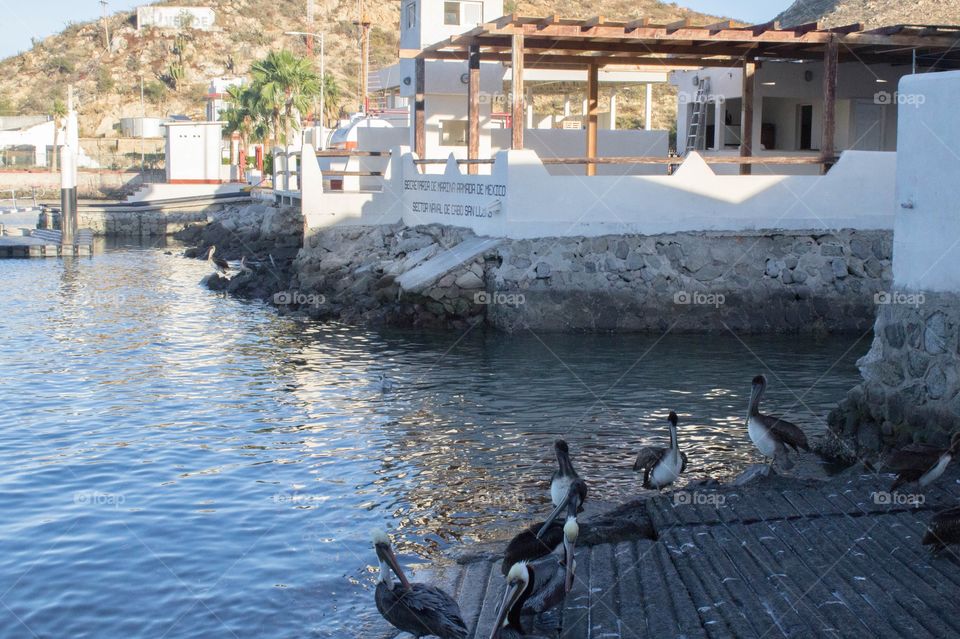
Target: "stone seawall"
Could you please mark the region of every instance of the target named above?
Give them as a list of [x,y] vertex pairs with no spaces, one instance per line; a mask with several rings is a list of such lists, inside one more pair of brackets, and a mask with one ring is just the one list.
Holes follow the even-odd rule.
[[876,321],[872,348],[859,362],[863,382],[853,389],[830,416],[831,431],[840,438],[836,444],[838,457],[870,456],[889,446],[898,447],[912,443],[925,443],[947,447],[951,433],[960,429],[960,375],[957,370],[960,359],[960,295],[940,293],[892,292],[883,301]]
[[211,215],[224,209],[223,204],[189,210],[174,211],[166,210],[156,210],[138,211],[123,210],[113,211],[106,209],[82,209],[78,211],[79,227],[91,229],[98,236],[152,237],[173,235],[191,224],[206,223]]
[[294,264],[293,290],[324,301],[300,309],[318,317],[364,322],[437,326],[484,322],[501,330],[656,331],[719,332],[729,330],[752,332],[865,332],[874,324],[876,296],[890,289],[892,239],[890,231],[711,233],[686,233],[652,236],[619,236],[501,241],[497,246],[413,290],[401,290],[397,277],[473,236],[469,230],[438,226],[409,228],[394,226],[334,228],[313,232]]

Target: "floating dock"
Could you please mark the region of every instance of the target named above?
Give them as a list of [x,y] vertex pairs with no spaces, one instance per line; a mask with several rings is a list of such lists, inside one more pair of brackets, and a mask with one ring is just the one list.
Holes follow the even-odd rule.
[[61,231],[40,229],[34,229],[29,236],[23,235],[18,236],[8,235],[0,236],[0,258],[58,257],[69,256],[88,256],[92,254],[93,238],[93,232],[88,229],[79,229],[75,244],[71,246],[62,246]]
[[[825,482],[768,478],[746,487],[690,488],[636,502],[617,510],[643,514],[652,528],[652,538],[625,538],[590,530],[591,519],[584,519],[576,552],[576,580],[562,610],[539,620],[536,636],[571,639],[778,637],[943,637],[960,635],[960,559],[948,550],[935,557],[920,543],[933,512],[958,503],[960,488],[957,472],[950,472],[936,485],[927,489],[918,508],[889,494],[890,475],[863,475]],[[497,555],[474,555],[436,572],[435,580],[458,600],[472,639],[488,639],[504,586]],[[392,639],[401,635],[385,625],[369,636]]]

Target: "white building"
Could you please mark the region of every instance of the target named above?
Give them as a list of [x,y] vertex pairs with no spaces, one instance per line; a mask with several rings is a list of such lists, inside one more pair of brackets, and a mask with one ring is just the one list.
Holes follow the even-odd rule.
[[[401,59],[399,63],[372,73],[370,86],[387,94],[382,107],[393,116],[399,111],[406,115],[415,95],[415,62],[409,55],[433,44],[463,33],[482,23],[492,22],[503,15],[503,0],[404,0],[401,7],[400,40]],[[429,158],[443,158],[452,153],[459,158],[466,158],[467,106],[467,63],[463,61],[426,61],[425,78],[426,107],[425,152]],[[511,73],[503,64],[483,62],[481,66],[479,158],[489,158],[497,151],[509,147],[510,118],[505,105]],[[569,90],[563,99],[563,110],[555,114],[535,112],[533,96],[539,89],[554,92],[556,86],[586,85],[586,71],[527,69],[525,73],[527,111],[524,126],[528,129],[582,128],[582,97]],[[644,71],[601,71],[599,75],[601,91],[609,94],[611,107],[600,117],[601,128],[616,129],[616,93],[618,86],[646,84],[648,106],[653,84],[667,82],[667,73],[656,68]],[[569,148],[568,135],[562,136],[564,140],[553,140],[554,134],[545,132],[531,138],[531,146],[545,157],[557,154],[552,149]],[[667,132],[652,132],[639,143],[647,155],[667,155]],[[625,149],[614,149],[617,137],[603,136],[607,143],[601,142],[600,155],[613,155]],[[622,141],[636,149],[638,135]],[[649,107],[646,114],[646,129],[651,131]],[[411,121],[409,139],[413,147]]]
[[230,107],[229,96],[227,92],[230,87],[237,86],[242,86],[246,83],[246,79],[241,77],[221,77],[211,79],[207,93],[206,117],[208,121],[218,121],[225,110]]
[[[815,155],[820,152],[824,104],[822,62],[769,62],[759,66],[755,83],[753,133],[755,155]],[[899,97],[896,88],[900,79],[911,72],[910,66],[885,64],[864,65],[858,61],[838,64],[835,147],[838,153],[846,150],[895,151],[897,147],[897,117]],[[743,87],[743,72],[741,68],[706,68],[692,71],[677,71],[671,74],[671,81],[678,89],[678,151],[694,149],[707,151],[709,155],[721,153],[737,154],[741,139],[741,118]],[[690,123],[702,121],[702,131]],[[702,115],[693,117],[698,109]]]
[[165,151],[167,184],[219,184],[223,181],[222,174],[222,122],[195,122],[166,122],[166,142]]

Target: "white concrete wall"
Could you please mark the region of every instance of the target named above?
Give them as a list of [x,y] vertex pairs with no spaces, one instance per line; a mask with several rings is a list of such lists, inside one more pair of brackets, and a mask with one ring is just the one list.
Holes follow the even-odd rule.
[[[477,24],[444,25],[444,0],[402,0],[400,7],[401,11],[400,22],[400,36],[399,45],[401,49],[420,49],[455,35],[458,35],[475,27]],[[482,22],[489,22],[503,15],[503,0],[475,0],[482,3]],[[408,25],[407,14],[409,4],[413,5],[416,16],[416,20],[412,27]]]
[[[0,131],[0,147],[34,146],[34,166],[41,167],[47,166],[47,146],[52,147],[54,143],[55,122],[51,120],[26,128]],[[66,140],[64,129],[60,128],[58,143],[64,144]]]
[[889,229],[893,226],[895,154],[851,151],[844,153],[837,165],[825,176],[790,176],[778,175],[722,176],[715,174],[698,154],[692,154],[672,176],[551,176],[533,150],[499,152],[489,175],[466,175],[451,158],[441,172],[424,174],[413,163],[413,155],[396,149],[379,192],[370,193],[323,193],[321,172],[316,162],[304,161],[303,204],[309,228],[347,223],[358,224],[393,223],[402,218],[407,225],[436,223],[467,227],[482,235],[516,238],[564,236],[591,236],[628,233],[647,234],[705,231],[804,230]]
[[960,129],[957,125],[957,105],[960,101],[960,71],[914,75],[904,78],[899,85],[900,95],[913,99],[914,104],[901,106],[899,116],[900,146],[898,151],[896,219],[894,237],[894,282],[896,286],[921,291],[960,293]]

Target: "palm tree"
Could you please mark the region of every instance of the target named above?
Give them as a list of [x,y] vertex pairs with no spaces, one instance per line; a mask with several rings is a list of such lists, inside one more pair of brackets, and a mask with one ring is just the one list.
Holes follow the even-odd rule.
[[321,114],[321,118],[328,120],[332,118],[335,119],[339,117],[340,109],[340,104],[342,97],[340,87],[335,78],[332,74],[326,73],[323,79],[324,91],[324,109],[325,113]]
[[52,106],[51,113],[54,120],[54,140],[51,167],[51,172],[57,172],[59,145],[59,133],[64,119],[67,115],[67,109],[65,103],[59,98],[55,98]]
[[314,97],[319,95],[320,81],[310,62],[287,51],[272,51],[265,59],[254,64],[251,69],[253,84],[251,89],[257,97],[257,108],[267,115],[272,128],[272,142],[288,143],[292,130],[299,130],[301,125],[300,119],[302,114],[307,112]]

